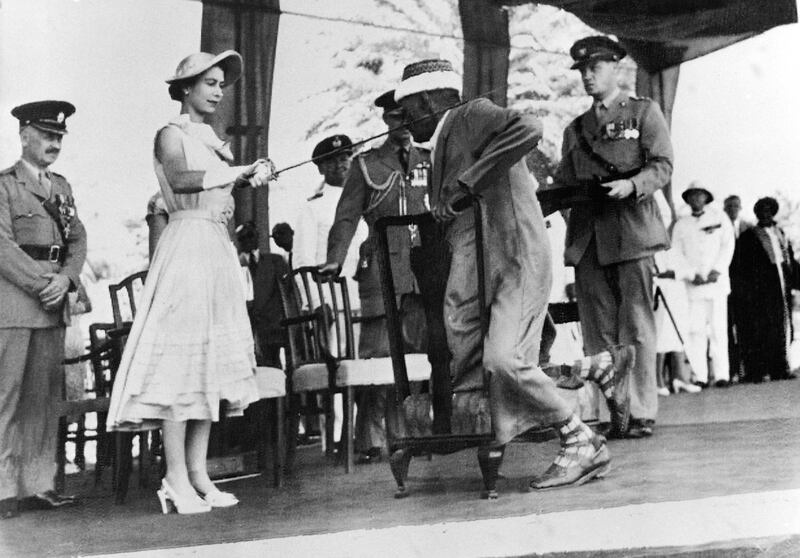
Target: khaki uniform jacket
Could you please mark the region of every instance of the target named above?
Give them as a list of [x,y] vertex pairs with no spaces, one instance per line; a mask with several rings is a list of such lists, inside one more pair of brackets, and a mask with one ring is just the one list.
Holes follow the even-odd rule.
[[630,199],[605,201],[572,209],[568,224],[565,257],[566,265],[577,265],[594,235],[601,266],[645,257],[670,247],[669,237],[653,194],[668,183],[671,177],[673,154],[667,123],[657,103],[649,99],[635,97],[621,91],[599,118],[591,108],[568,126],[564,133],[561,162],[555,178],[555,185],[571,186],[583,181],[608,177],[610,172],[590,156],[578,140],[581,133],[590,147],[607,161],[615,165],[620,173],[642,168],[632,179],[636,193]]
[[[429,182],[430,152],[412,145],[408,155],[408,172],[402,169],[396,145],[387,140],[380,147],[368,151],[356,157],[346,180],[336,211],[335,219],[328,236],[327,261],[343,264],[350,244],[361,217],[367,222],[369,229],[368,239],[361,244],[359,263],[356,275],[358,281],[362,315],[367,316],[383,315],[384,311],[377,259],[378,246],[374,226],[378,219],[385,216],[412,215],[426,212],[425,199]],[[390,227],[388,231],[389,250],[395,290],[398,296],[419,291],[409,263],[414,231],[404,227]]]
[[[55,222],[42,205],[47,195],[39,181],[20,160],[13,166],[0,172],[0,327],[43,328],[64,325],[63,311],[45,312],[37,295],[49,282],[41,276],[48,272],[65,274],[71,279],[73,290],[79,283],[79,275],[86,257],[86,232],[77,215],[72,217],[66,249],[67,255],[64,264],[35,260],[20,249],[19,245],[63,246],[62,237]],[[50,173],[52,186],[50,200],[54,200],[57,195],[72,197],[71,187],[64,177],[55,173]]]

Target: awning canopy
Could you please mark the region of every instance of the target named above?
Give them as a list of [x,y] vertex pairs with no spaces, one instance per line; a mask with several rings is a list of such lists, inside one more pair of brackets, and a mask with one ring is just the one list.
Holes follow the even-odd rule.
[[606,34],[613,34],[624,44],[635,61],[649,73],[654,73],[704,55],[753,36],[779,25],[797,22],[797,0],[549,0],[532,2],[524,0],[491,0],[498,5],[514,5],[536,3],[556,6],[574,14],[588,25]]

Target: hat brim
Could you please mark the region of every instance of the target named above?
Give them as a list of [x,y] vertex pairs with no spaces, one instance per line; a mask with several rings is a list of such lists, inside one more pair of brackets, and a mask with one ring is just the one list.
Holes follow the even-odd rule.
[[573,63],[570,69],[580,69],[591,63],[596,61],[601,60],[612,62],[618,62],[621,58],[617,55],[610,53],[596,53],[584,59],[578,60]]
[[708,190],[704,188],[693,187],[686,190],[681,194],[682,199],[688,204],[688,197],[691,193],[696,191],[703,192],[706,196],[706,203],[710,203],[713,202],[714,198],[713,194]]
[[441,89],[448,89],[455,90],[460,96],[462,83],[461,79],[454,71],[435,71],[415,75],[401,82],[396,88],[394,98],[398,104],[402,99],[414,94],[426,91],[431,91]]
[[41,131],[58,134],[63,136],[67,134],[66,128],[60,128],[56,126],[52,126],[45,123],[39,122],[31,122],[26,125],[36,128]]
[[221,66],[225,74],[225,82],[223,87],[230,86],[241,78],[243,65],[243,61],[241,55],[237,52],[233,50],[227,50],[215,56],[206,63],[199,66],[190,73],[178,76],[176,75],[164,81],[169,84],[193,78],[201,75],[209,69],[215,66]]

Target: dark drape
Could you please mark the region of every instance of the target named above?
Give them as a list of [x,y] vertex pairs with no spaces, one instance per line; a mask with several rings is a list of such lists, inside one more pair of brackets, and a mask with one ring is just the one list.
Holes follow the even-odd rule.
[[464,99],[471,99],[484,95],[500,106],[507,106],[507,85],[510,45],[507,13],[490,0],[458,0],[464,39],[463,94]]
[[[671,120],[676,94],[680,66],[676,66],[652,73],[641,67],[637,67],[636,84],[636,91],[637,95],[651,98],[658,102],[663,111],[668,124],[671,128]],[[675,222],[676,216],[671,182],[662,189],[671,212],[671,221]]]
[[[670,125],[678,79],[678,69],[680,64],[756,35],[778,25],[797,22],[796,0],[544,0],[536,3],[552,5],[571,12],[588,25],[603,33],[616,36],[638,64],[636,94],[652,98],[659,103]],[[496,6],[533,3],[529,0],[491,0]],[[664,192],[674,216],[671,184]]]
[[[640,66],[651,73],[688,61],[763,32],[778,25],[797,22],[796,0],[544,0],[536,3],[552,5],[570,11],[590,26],[604,33],[617,36]],[[491,0],[498,5],[532,3],[525,0]]]
[[[268,156],[268,136],[273,78],[280,9],[280,0],[203,0],[201,51],[217,53],[227,49],[237,50],[244,59],[244,70],[242,79],[225,92],[229,102],[222,103],[211,123],[220,136],[230,138],[234,155],[239,163],[248,163]],[[269,251],[269,188],[243,189],[235,191],[236,204],[235,223],[255,221],[260,234],[260,247],[262,251]]]

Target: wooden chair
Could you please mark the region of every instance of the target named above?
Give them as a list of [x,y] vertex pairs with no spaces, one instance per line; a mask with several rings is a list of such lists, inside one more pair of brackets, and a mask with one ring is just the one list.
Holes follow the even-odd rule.
[[[151,436],[149,431],[141,432],[118,432],[115,437],[115,477],[116,501],[119,505],[124,502],[127,495],[130,475],[132,471],[132,444],[135,437],[139,436],[139,485],[144,488],[148,486],[148,471],[151,460],[150,448],[159,445],[159,433],[154,434],[152,441],[148,440]],[[118,283],[108,285],[112,306],[112,311],[117,341],[121,352],[137,310],[138,295],[142,288],[147,276],[147,269],[130,275]]]
[[[268,453],[268,446],[272,445],[273,467],[273,486],[280,486],[282,482],[285,457],[285,415],[286,375],[282,369],[270,367],[257,367],[255,373],[260,402],[263,408],[258,410],[262,424],[269,425],[267,435],[258,437],[258,450],[262,457]],[[132,468],[131,444],[134,436],[139,436],[140,466],[140,486],[146,486],[148,482],[147,472],[151,461],[152,449],[160,446],[160,431],[134,433],[117,433],[116,456],[119,465],[116,470],[117,499],[118,503],[124,501]],[[147,270],[130,275],[115,285],[109,285],[114,323],[120,332],[124,332],[129,328],[137,310],[137,296],[143,286],[147,276]],[[124,338],[119,345],[124,346]],[[162,473],[164,468],[162,461]]]
[[[117,328],[122,328],[126,322],[131,322],[136,314],[136,307],[138,300],[138,294],[143,286],[147,276],[148,271],[144,270],[130,275],[118,283],[109,285],[109,289],[112,305],[113,320]],[[125,297],[121,298],[120,291],[124,291]],[[128,311],[124,312],[127,307]]]
[[[391,357],[363,359],[356,358],[353,325],[354,325],[346,279],[318,273],[315,267],[302,267],[292,271],[280,284],[286,318],[284,322],[288,329],[289,349],[287,356],[288,392],[290,396],[290,422],[289,456],[290,464],[294,454],[295,438],[299,411],[298,396],[303,393],[322,394],[325,402],[324,411],[326,418],[326,439],[329,452],[333,446],[333,425],[332,396],[337,393],[342,393],[344,412],[342,426],[341,443],[346,473],[352,472],[354,456],[354,406],[356,389],[394,385],[394,376]],[[431,368],[425,354],[408,355],[410,382],[429,381]]]
[[57,407],[57,415],[59,419],[56,484],[57,490],[63,490],[65,481],[66,445],[69,438],[67,417],[74,416],[82,417],[89,413],[97,413],[97,425],[94,434],[77,431],[73,439],[76,444],[76,454],[80,451],[79,446],[82,440],[96,440],[95,484],[99,483],[103,468],[109,463],[111,455],[110,446],[110,438],[105,428],[106,417],[109,406],[111,387],[113,382],[112,374],[119,360],[119,344],[106,335],[116,327],[111,323],[96,323],[89,326],[90,340],[89,352],[78,357],[65,360],[65,364],[70,364],[89,361],[92,369],[93,383],[82,399],[60,401]]

